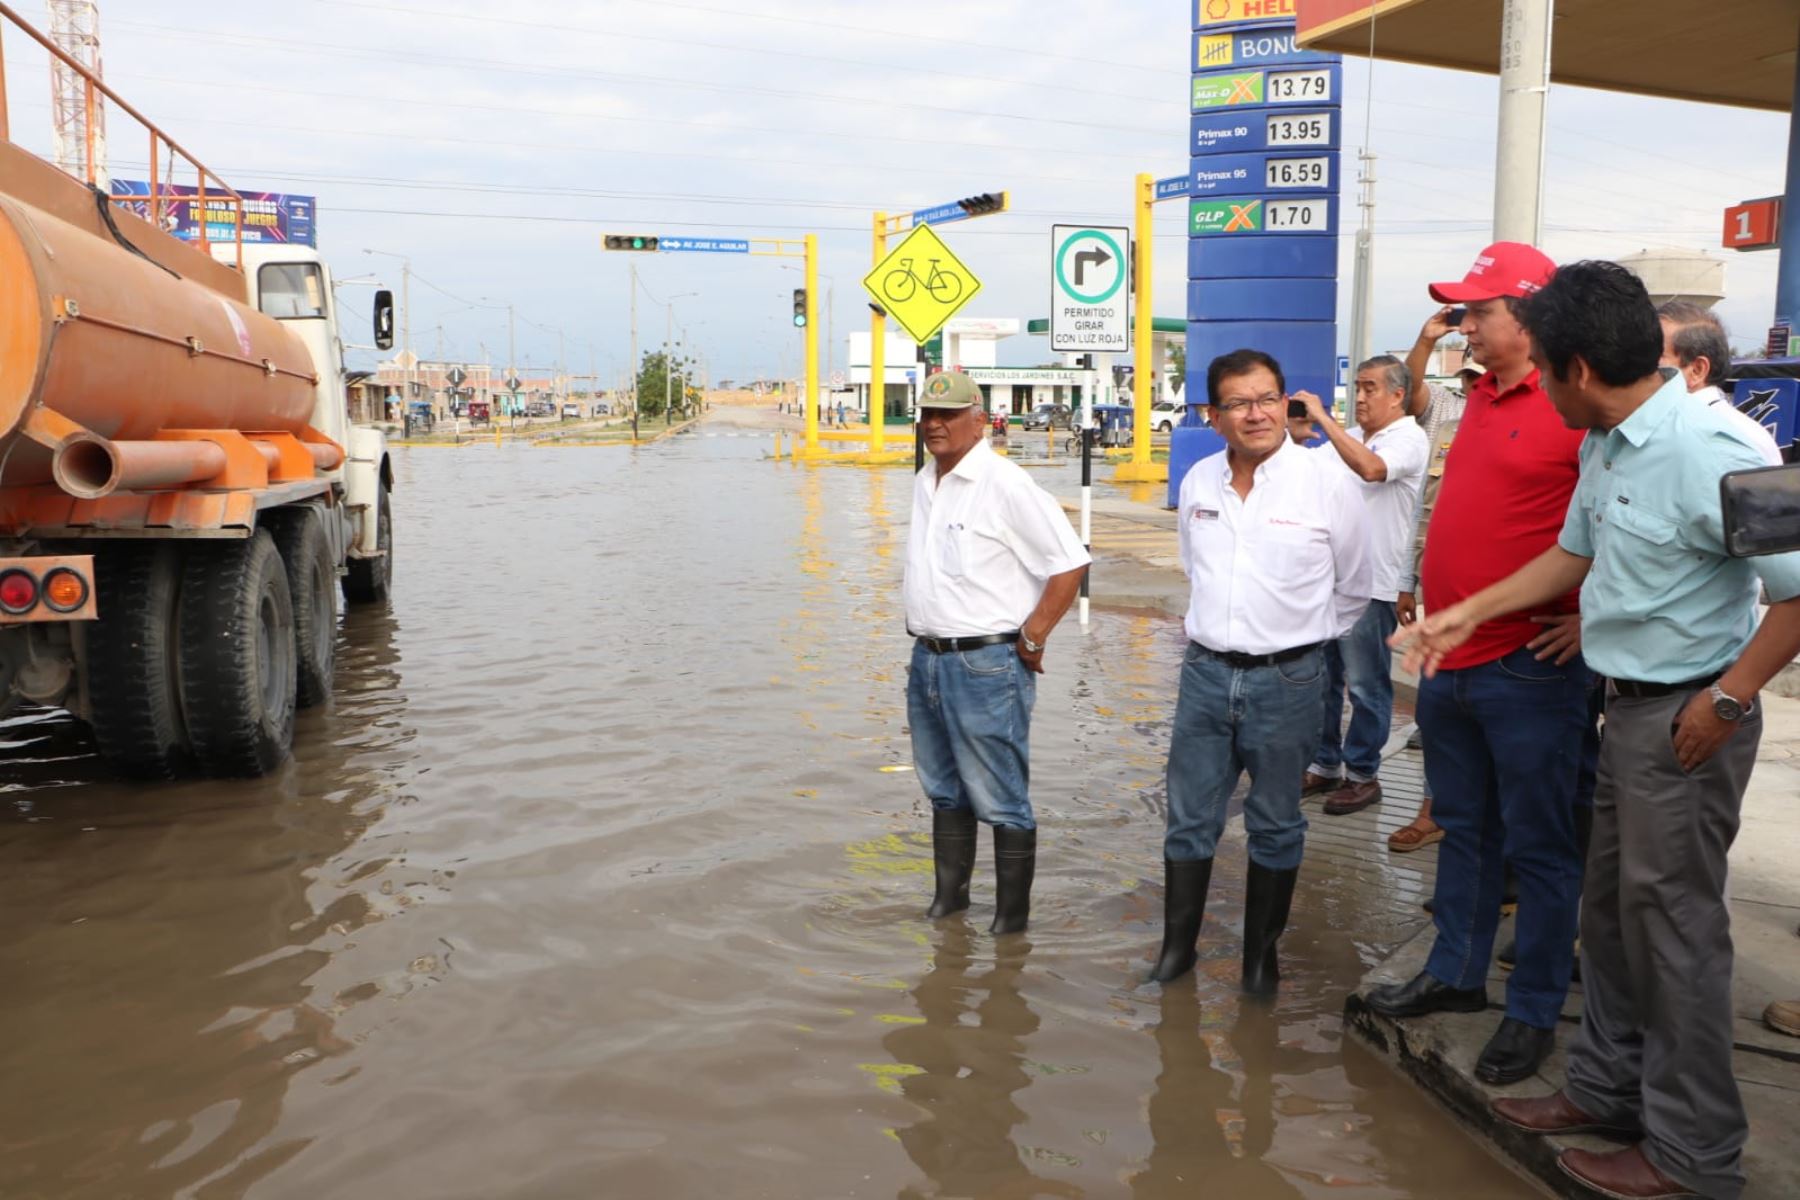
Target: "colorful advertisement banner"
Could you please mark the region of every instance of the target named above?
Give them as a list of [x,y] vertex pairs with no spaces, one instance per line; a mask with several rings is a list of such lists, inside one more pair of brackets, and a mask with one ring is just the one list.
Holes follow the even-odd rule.
[[[316,246],[316,198],[267,192],[239,192],[243,202],[243,238],[244,242]],[[159,188],[163,197],[162,227],[186,241],[198,241],[201,222],[197,188],[192,185],[163,185]],[[205,202],[207,239],[213,242],[233,242],[236,237],[237,206],[233,201],[209,190]],[[151,189],[146,181],[113,179],[111,192],[116,196],[148,197]],[[123,205],[148,221],[150,214],[148,200]]]

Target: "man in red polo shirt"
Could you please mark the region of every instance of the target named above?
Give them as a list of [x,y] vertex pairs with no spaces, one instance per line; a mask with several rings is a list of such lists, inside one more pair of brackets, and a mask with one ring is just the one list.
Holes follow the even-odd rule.
[[[1555,619],[1577,612],[1573,593],[1543,612],[1521,613],[1487,622],[1444,660],[1436,677],[1421,682],[1417,708],[1437,824],[1444,830],[1433,906],[1437,937],[1424,971],[1407,983],[1374,989],[1367,1002],[1377,1011],[1396,1018],[1441,1011],[1481,1011],[1487,1004],[1485,987],[1508,867],[1518,879],[1517,965],[1507,984],[1506,1016],[1477,1061],[1477,1077],[1502,1085],[1529,1077],[1549,1053],[1571,975],[1582,867],[1575,830],[1578,774],[1587,724],[1589,673],[1578,652],[1578,621]],[[1421,567],[1421,599],[1427,610],[1443,610],[1504,578],[1556,544],[1578,478],[1581,431],[1566,428],[1539,383],[1527,335],[1513,314],[1520,299],[1540,289],[1554,275],[1554,263],[1530,245],[1500,242],[1484,250],[1463,282],[1432,285],[1433,299],[1468,308],[1461,328],[1473,355],[1490,369],[1469,388],[1466,410],[1449,452]]]

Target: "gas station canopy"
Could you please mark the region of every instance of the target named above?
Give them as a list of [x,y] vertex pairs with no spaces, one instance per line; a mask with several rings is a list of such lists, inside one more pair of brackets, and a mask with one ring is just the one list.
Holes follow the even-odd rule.
[[[1552,38],[1552,77],[1557,83],[1788,112],[1794,98],[1797,47],[1800,43],[1800,16],[1791,0],[1556,0]],[[1376,58],[1491,73],[1500,69],[1502,0],[1298,0],[1298,39],[1303,46],[1366,57],[1373,20]]]

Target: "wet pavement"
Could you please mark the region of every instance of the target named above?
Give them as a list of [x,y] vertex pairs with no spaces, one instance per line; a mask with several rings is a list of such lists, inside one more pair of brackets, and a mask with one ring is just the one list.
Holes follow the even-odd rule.
[[1417,924],[1381,875],[1304,870],[1274,1008],[1239,1003],[1242,843],[1220,857],[1197,977],[1163,989],[1140,984],[1160,935],[1161,774],[1183,635],[1163,613],[1105,610],[1057,632],[1039,690],[1032,762],[1042,844],[1030,934],[990,939],[991,853],[984,845],[969,919],[927,924],[929,820],[909,765],[901,689],[908,646],[898,599],[910,486],[906,472],[768,464],[766,439],[714,419],[655,447],[399,449],[394,608],[346,618],[334,701],[301,717],[294,760],[266,781],[131,787],[109,782],[68,720],[35,716],[2,728],[0,991],[0,1197],[1134,1196],[1511,1198],[1534,1195],[1342,1028],[1344,994]]

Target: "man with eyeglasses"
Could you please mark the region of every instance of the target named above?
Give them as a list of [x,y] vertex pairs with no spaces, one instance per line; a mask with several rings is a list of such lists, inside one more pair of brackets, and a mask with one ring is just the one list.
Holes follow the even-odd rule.
[[1243,806],[1249,849],[1241,986],[1250,994],[1269,995],[1278,983],[1277,941],[1285,928],[1308,828],[1300,809],[1301,778],[1317,744],[1326,673],[1323,646],[1351,631],[1370,601],[1372,580],[1366,510],[1357,480],[1329,456],[1295,445],[1288,437],[1286,383],[1279,363],[1266,353],[1245,348],[1212,360],[1206,377],[1213,424],[1227,448],[1197,463],[1180,484],[1178,537],[1182,564],[1190,582],[1186,648],[1167,768],[1164,940],[1151,980],[1169,982],[1193,968],[1215,851],[1237,781],[1248,770],[1252,786]]

